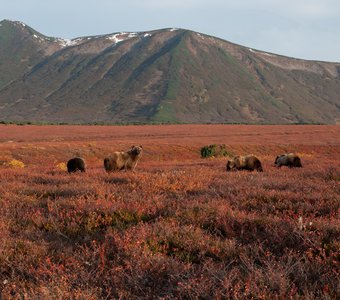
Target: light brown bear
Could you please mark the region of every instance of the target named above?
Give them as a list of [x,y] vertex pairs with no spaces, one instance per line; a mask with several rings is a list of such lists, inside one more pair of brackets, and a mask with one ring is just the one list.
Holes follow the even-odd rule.
[[140,159],[142,154],[143,148],[142,146],[132,146],[130,150],[126,152],[115,152],[111,155],[105,158],[104,161],[104,167],[107,172],[111,172],[123,170],[130,170],[134,171],[134,169],[135,169],[139,159]]
[[289,168],[298,167],[302,167],[301,160],[298,156],[293,153],[288,153],[284,154],[283,154],[276,157],[275,162],[275,166],[279,167],[284,166],[288,166]]
[[253,155],[247,155],[245,156],[236,156],[228,161],[226,165],[226,171],[239,170],[245,170],[252,171],[257,170],[255,171],[262,172],[263,170],[262,165],[259,159]]

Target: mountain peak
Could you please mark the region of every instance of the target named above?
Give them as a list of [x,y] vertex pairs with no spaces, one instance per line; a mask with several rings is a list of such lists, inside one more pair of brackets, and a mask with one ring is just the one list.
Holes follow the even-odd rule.
[[4,19],[0,21],[0,23],[8,23],[17,24],[25,27],[26,25],[26,24],[20,21],[12,20],[8,19]]
[[70,40],[46,37],[21,22],[4,20],[0,24],[0,113],[1,120],[83,123],[105,122],[110,123],[129,122],[236,123],[334,123],[339,122],[340,64],[299,60],[239,45],[211,36],[184,29],[173,28],[136,32],[119,32],[101,35],[80,37]]
[[24,28],[29,27],[26,24],[20,21],[11,20],[7,19],[2,19],[4,20],[0,21],[0,26],[8,24],[6,25],[8,25]]
[[18,34],[22,33],[30,35],[36,34],[34,35],[39,36],[43,36],[43,35],[39,33],[24,23],[19,21],[14,21],[6,19],[5,19],[0,22],[0,29],[6,31],[7,29],[7,34]]

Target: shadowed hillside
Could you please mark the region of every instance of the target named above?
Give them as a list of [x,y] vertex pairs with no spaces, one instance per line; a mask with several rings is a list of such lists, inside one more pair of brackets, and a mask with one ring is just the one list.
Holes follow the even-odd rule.
[[85,123],[104,122],[108,123],[129,122],[240,123],[335,123],[340,120],[340,63],[317,62],[300,60],[254,50],[213,37],[182,29],[167,29],[135,33],[120,33],[78,38],[70,41],[46,37],[19,22],[2,21],[0,28],[0,119],[6,121],[31,121]]

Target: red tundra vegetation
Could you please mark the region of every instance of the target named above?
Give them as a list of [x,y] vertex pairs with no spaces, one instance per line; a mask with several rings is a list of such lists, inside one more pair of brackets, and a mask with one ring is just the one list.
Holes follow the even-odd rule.
[[[340,126],[244,126],[212,125],[126,126],[21,126],[7,125],[0,128],[0,299],[179,299],[334,299],[339,296],[339,262]],[[264,172],[225,172],[227,157],[208,159],[200,158],[200,150],[203,145],[224,143],[230,155],[255,154],[261,161]],[[133,145],[143,145],[144,152],[135,172],[124,172],[105,173],[102,159],[114,151],[125,151]],[[292,152],[298,154],[302,161],[303,169],[275,168],[274,163],[276,155]],[[74,156],[85,158],[87,165],[86,173],[67,174],[65,163]]]

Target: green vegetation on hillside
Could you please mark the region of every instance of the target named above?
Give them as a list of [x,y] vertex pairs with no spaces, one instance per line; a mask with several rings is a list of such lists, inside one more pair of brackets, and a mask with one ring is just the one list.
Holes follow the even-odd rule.
[[152,121],[158,123],[177,123],[178,121],[176,117],[176,112],[173,105],[172,101],[168,101],[164,100],[158,105],[157,110],[157,111],[152,118]]
[[165,123],[174,123],[178,122],[176,115],[175,105],[181,84],[180,72],[184,62],[190,58],[189,53],[186,47],[185,42],[185,35],[181,39],[177,46],[169,53],[170,57],[170,63],[168,71],[168,78],[166,85],[166,92],[163,100],[161,100],[157,107],[156,112],[152,118],[152,121],[156,122]]
[[335,123],[340,119],[339,104],[340,85],[338,71],[340,64],[305,61],[263,53],[191,31],[163,29],[146,33],[121,34],[119,44],[106,36],[87,37],[70,46],[60,44],[58,40],[46,37],[20,22],[2,21],[0,28],[0,119],[20,122],[33,121],[52,123],[108,124],[125,123],[245,123],[252,124]]

